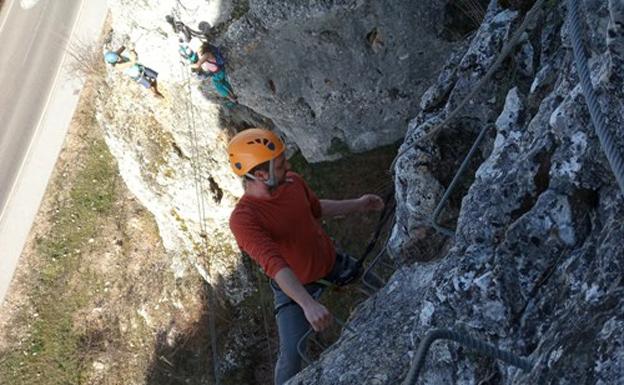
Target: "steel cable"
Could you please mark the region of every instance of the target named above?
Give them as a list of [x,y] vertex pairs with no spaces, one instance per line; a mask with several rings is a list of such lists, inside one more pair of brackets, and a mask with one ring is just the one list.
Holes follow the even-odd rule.
[[568,0],[568,15],[570,19],[569,27],[575,61],[576,68],[580,81],[581,86],[594,128],[595,132],[598,137],[601,147],[606,156],[621,191],[624,195],[624,160],[615,145],[615,139],[606,126],[606,120],[598,102],[598,98],[591,81],[590,71],[587,62],[588,60],[582,44],[582,29],[580,17],[578,0]]
[[415,385],[424,364],[427,353],[431,345],[438,339],[445,339],[454,341],[472,350],[500,360],[528,372],[532,369],[533,364],[530,360],[516,356],[515,354],[505,351],[499,349],[495,346],[475,338],[467,334],[445,329],[433,329],[422,339],[407,375],[402,385]]
[[[316,333],[311,326],[299,339],[296,345],[297,352],[304,362],[308,365],[310,365],[312,361],[305,353],[304,349],[304,345],[306,341],[312,334]],[[333,315],[333,319],[341,326],[346,330],[356,335],[356,331],[354,329],[347,325],[346,321],[339,318]],[[321,345],[317,340],[311,339],[318,346],[324,349],[325,347]]]
[[521,40],[522,35],[528,27],[531,21],[538,15],[538,11],[543,5],[545,0],[538,0],[527,13],[522,23],[517,29],[512,37],[502,49],[496,60],[485,75],[479,81],[468,95],[466,95],[453,111],[439,124],[433,128],[427,133],[410,145],[405,148],[397,154],[390,167],[390,173],[394,174],[394,169],[399,159],[415,146],[427,139],[431,138],[441,131],[449,122],[457,116],[462,109],[490,79],[495,73],[513,49]]
[[438,224],[437,220],[446,202],[450,196],[461,176],[467,167],[471,159],[474,155],[490,127],[489,125],[485,125],[481,130],[479,134],[455,175],[433,213],[430,221],[433,228],[440,233],[452,237],[455,235],[455,230],[444,227]]
[[[592,84],[586,55],[582,43],[582,36],[578,0],[568,0],[568,9],[570,21],[569,26],[575,61],[576,69],[579,76],[581,86],[594,128],[602,149],[606,156],[622,193],[624,193],[624,161],[615,144],[615,139],[608,130],[606,126],[606,120],[598,102],[598,98]],[[427,353],[432,344],[439,339],[445,339],[455,341],[470,349],[500,360],[528,372],[532,369],[533,364],[530,360],[522,358],[463,333],[442,329],[434,329],[429,332],[421,342],[405,379],[402,385],[414,385],[424,365]],[[443,204],[446,200],[459,175],[463,172],[468,159],[470,158],[486,129],[484,128],[450,185],[441,201],[434,212],[432,223],[437,230],[438,228],[436,220]],[[447,119],[422,138],[423,139],[430,137],[442,128],[454,114],[465,103],[461,103]],[[396,156],[393,166],[398,158],[412,146]],[[442,228],[443,232],[449,229]]]

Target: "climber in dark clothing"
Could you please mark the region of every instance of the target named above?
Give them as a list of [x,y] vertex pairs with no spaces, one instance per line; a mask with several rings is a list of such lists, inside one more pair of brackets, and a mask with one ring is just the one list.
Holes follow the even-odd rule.
[[129,55],[125,56],[121,55],[125,49],[124,45],[115,51],[109,51],[105,53],[104,58],[107,63],[112,65],[117,69],[129,76],[135,81],[151,91],[156,97],[161,98],[165,97],[158,91],[157,79],[158,73],[152,69],[137,62],[137,55],[134,50],[130,50]]
[[225,61],[218,47],[206,42],[211,26],[206,22],[199,23],[199,31],[193,30],[182,22],[174,19],[171,15],[167,15],[165,19],[179,36],[179,53],[191,66],[191,70],[199,80],[205,80],[210,78],[215,89],[220,96],[228,99],[231,104],[237,104],[238,100],[227,78],[225,70]]

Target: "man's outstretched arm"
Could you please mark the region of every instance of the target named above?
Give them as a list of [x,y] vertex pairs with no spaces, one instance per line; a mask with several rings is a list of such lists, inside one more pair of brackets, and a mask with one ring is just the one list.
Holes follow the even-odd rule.
[[323,217],[330,217],[344,215],[357,212],[374,211],[380,211],[384,206],[383,200],[378,196],[374,194],[366,194],[357,199],[339,200],[330,200],[320,199],[321,211]]

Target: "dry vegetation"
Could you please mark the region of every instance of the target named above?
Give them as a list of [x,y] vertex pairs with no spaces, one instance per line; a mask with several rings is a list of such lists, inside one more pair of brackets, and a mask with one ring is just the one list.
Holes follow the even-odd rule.
[[[202,284],[195,275],[176,280],[171,273],[169,258],[162,247],[156,226],[150,214],[144,210],[128,192],[118,174],[115,161],[108,151],[95,118],[94,101],[96,92],[106,92],[98,82],[97,91],[93,81],[85,87],[62,152],[8,296],[3,306],[0,339],[0,377],[2,384],[20,385],[93,384],[145,384],[162,360],[156,353],[165,330],[165,339],[174,340],[194,327],[205,311],[201,300]],[[88,70],[94,74],[103,71],[96,60]]]
[[105,65],[102,59],[102,49],[99,44],[89,43],[83,41],[79,39],[73,39],[66,51],[70,59],[67,69],[69,73],[73,73],[85,79],[90,79],[92,86],[97,87],[105,86],[105,82],[106,70]]

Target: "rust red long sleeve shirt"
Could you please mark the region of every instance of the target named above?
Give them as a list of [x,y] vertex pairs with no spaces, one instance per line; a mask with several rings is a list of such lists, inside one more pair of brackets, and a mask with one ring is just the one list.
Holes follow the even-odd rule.
[[289,172],[287,176],[287,181],[276,188],[272,193],[270,198],[261,198],[244,195],[237,204],[230,217],[230,227],[240,248],[248,254],[262,267],[266,274],[272,278],[283,268],[289,267],[302,284],[310,283],[326,276],[334,265],[336,253],[332,242],[320,225],[321,207],[319,200],[299,175]]

